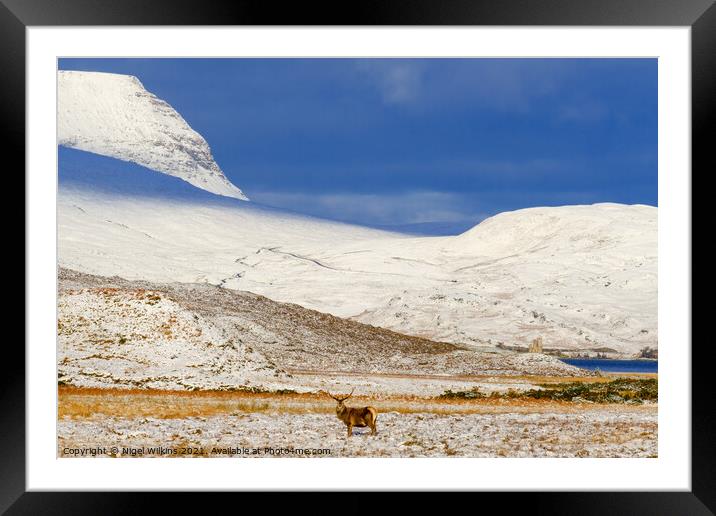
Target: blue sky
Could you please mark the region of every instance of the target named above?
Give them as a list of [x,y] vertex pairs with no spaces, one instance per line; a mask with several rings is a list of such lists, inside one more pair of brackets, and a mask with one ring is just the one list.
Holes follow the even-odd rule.
[[148,90],[170,103],[208,141],[215,158],[227,176],[254,201],[329,218],[372,225],[434,224],[435,233],[468,226],[498,212],[528,207],[603,202],[657,204],[657,59],[62,59],[60,69],[135,74]]

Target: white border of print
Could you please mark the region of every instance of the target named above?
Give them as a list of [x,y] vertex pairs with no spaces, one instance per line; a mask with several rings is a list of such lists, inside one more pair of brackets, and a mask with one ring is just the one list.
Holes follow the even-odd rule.
[[[148,28],[61,28],[33,27],[27,28],[27,154],[28,222],[27,407],[27,490],[123,490],[341,489],[628,490],[691,490],[690,342],[690,28],[523,28]],[[659,308],[660,378],[669,388],[660,389],[658,459],[374,459],[276,460],[206,459],[182,460],[140,459],[56,459],[56,379],[55,375],[56,309],[56,164],[55,105],[56,58],[71,57],[282,56],[383,57],[659,57]]]

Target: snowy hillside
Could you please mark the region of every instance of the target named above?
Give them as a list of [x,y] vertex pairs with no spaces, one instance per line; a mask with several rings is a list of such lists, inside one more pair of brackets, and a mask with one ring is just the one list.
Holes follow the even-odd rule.
[[169,104],[147,91],[136,77],[125,75],[89,72],[58,71],[58,144],[140,164],[156,171],[178,177],[197,187],[216,194],[246,200],[246,196],[228,180],[213,158],[208,144]]
[[631,355],[645,346],[657,347],[657,208],[609,204],[527,209],[495,216],[457,237],[412,237],[310,218],[200,192],[181,182],[129,164],[76,151],[60,153],[60,184],[58,200],[60,265],[92,274],[156,281],[204,282],[257,293],[278,301],[296,303],[304,307],[417,336],[478,347],[527,346],[535,337],[542,337],[546,349],[608,351]]
[[409,261],[414,274],[433,280],[413,285],[381,304],[358,315],[359,320],[403,331],[421,321],[424,328],[432,326],[431,337],[455,342],[524,347],[537,337],[543,338],[545,348],[569,351],[577,349],[598,352],[633,354],[645,346],[657,347],[657,209],[651,206],[600,205],[526,209],[494,216],[460,236],[435,240],[433,252],[425,256],[426,243],[418,240],[382,255],[383,264],[394,263],[384,271],[398,273],[397,263]]
[[92,387],[111,386],[175,389],[212,388],[227,388],[239,385],[248,386],[286,379],[286,375],[263,357],[209,321],[188,310],[161,292],[142,289],[125,289],[100,288],[92,289],[61,291],[58,303],[58,374],[61,382]]
[[372,374],[430,374],[438,371],[443,375],[518,375],[531,374],[565,376],[589,374],[554,358],[536,354],[494,353],[473,352],[452,344],[411,337],[287,304],[278,303],[254,294],[198,284],[136,282],[90,275],[61,268],[59,277],[58,326],[58,369],[60,381],[71,385],[173,389],[227,389],[240,387],[281,388],[307,388],[287,372],[301,371],[346,372]]

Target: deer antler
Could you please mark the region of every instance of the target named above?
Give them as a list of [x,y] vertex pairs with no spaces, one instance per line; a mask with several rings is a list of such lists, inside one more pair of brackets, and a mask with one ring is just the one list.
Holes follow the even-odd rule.
[[337,397],[333,396],[329,391],[327,391],[322,390],[318,392],[322,392],[327,394],[332,398],[337,401],[339,401]]
[[342,397],[333,396],[329,391],[320,390],[319,392],[327,393],[330,397],[339,402],[342,402],[350,398],[355,390],[355,387],[348,396]]
[[350,394],[342,399],[342,401],[344,401],[348,399],[352,396],[354,391],[355,391],[355,389],[354,387]]

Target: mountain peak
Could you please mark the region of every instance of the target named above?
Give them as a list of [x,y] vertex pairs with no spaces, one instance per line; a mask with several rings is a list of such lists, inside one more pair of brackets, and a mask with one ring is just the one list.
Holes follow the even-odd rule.
[[652,206],[611,203],[600,203],[589,205],[572,205],[552,207],[535,207],[500,213],[488,218],[455,238],[452,244],[453,248],[485,255],[505,255],[547,248],[552,252],[563,250],[569,253],[591,250],[605,250],[616,245],[643,246],[651,249],[657,223],[657,208]]
[[216,194],[243,200],[248,200],[241,190],[229,181],[213,158],[209,145],[201,135],[192,129],[176,110],[166,102],[148,91],[135,76],[109,73],[69,71],[58,71],[58,144],[139,164],[155,171],[177,177],[199,188]]

